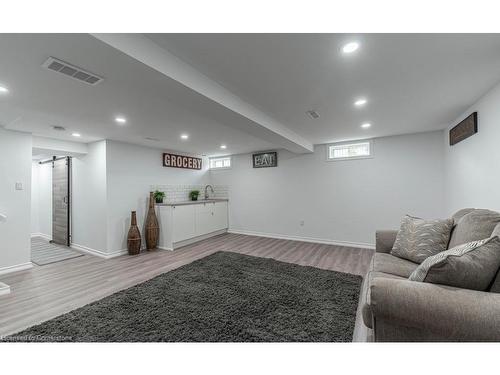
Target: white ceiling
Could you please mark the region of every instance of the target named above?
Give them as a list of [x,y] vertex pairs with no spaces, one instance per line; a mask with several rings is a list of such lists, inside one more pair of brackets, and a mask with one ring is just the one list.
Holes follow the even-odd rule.
[[[185,87],[116,50],[87,34],[56,35],[0,35],[0,83],[9,87],[9,95],[0,95],[0,124],[8,129],[30,132],[37,135],[82,142],[109,139],[199,154],[241,153],[274,148],[273,144],[230,126],[231,117],[215,107],[211,109],[204,99]],[[51,55],[104,77],[104,81],[96,86],[87,85],[57,73],[45,69],[40,66]],[[119,126],[114,121],[115,115],[124,115],[127,119],[126,126]],[[66,133],[52,130],[53,124],[67,127]],[[189,141],[183,141],[179,138],[182,133],[189,133]],[[72,132],[82,133],[82,138],[71,137]],[[223,153],[219,148],[221,144],[227,144],[227,149]],[[148,141],[146,137],[156,138],[161,141]]]
[[[500,80],[500,34],[369,34],[357,35],[335,34],[147,34],[149,38],[186,61],[242,98],[248,101],[315,144],[355,138],[410,133],[439,129],[444,127]],[[360,43],[360,49],[348,57],[339,52],[344,43],[354,40]],[[353,101],[359,96],[367,97],[370,102],[362,109],[353,108]],[[317,121],[311,119],[304,113],[310,109],[317,110],[321,116]],[[360,129],[360,124],[366,121],[373,123],[369,131]]]
[[[150,59],[134,58],[87,34],[2,34],[0,38],[0,83],[9,87],[11,93],[0,96],[0,124],[8,129],[32,132],[37,135],[87,142],[105,138],[145,145],[207,155],[248,152],[282,147],[286,139],[301,145],[300,137],[314,144],[347,139],[418,132],[443,128],[496,83],[500,78],[500,35],[373,34],[352,36],[332,34],[147,34],[148,41],[178,57],[264,115],[256,121],[234,111],[174,77],[163,73],[144,62]],[[44,69],[40,66],[51,55],[104,77],[104,81],[96,86],[90,86]],[[344,42],[357,39],[362,46],[354,55],[344,56],[338,51]],[[279,135],[268,136],[262,131],[269,119],[282,127]],[[359,96],[367,97],[370,102],[362,109],[353,108],[352,102]],[[126,126],[119,127],[112,119],[119,114],[128,118]],[[321,116],[318,120],[311,120],[304,112],[310,109],[317,110]],[[64,126],[69,130],[61,134],[51,129],[52,124]],[[367,130],[360,129],[359,124],[369,120],[373,126]],[[179,140],[180,133],[189,133],[189,141]],[[70,137],[73,131],[81,133],[81,139]],[[228,144],[228,149],[223,152],[219,149],[220,144]],[[160,141],[148,141],[146,137],[156,138]],[[256,122],[260,122],[261,130],[255,128]]]

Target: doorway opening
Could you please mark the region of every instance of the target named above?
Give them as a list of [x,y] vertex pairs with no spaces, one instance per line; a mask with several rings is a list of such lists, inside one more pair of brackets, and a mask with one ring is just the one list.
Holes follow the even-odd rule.
[[42,158],[39,154],[33,161],[32,168],[32,220],[31,261],[40,266],[78,257],[84,255],[70,247],[71,243],[71,231],[72,201],[71,196],[72,186],[72,175],[71,171],[72,161],[71,156],[61,155]]

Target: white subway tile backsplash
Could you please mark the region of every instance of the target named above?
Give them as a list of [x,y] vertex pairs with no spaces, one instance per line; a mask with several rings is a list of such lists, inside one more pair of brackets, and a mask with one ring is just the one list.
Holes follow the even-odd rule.
[[[204,199],[204,191],[205,185],[151,185],[151,191],[159,190],[165,192],[166,196],[164,200],[166,202],[177,202],[189,200],[189,192],[193,190],[200,190],[200,199]],[[214,193],[209,190],[210,198],[227,199],[229,196],[229,187],[226,185],[213,185]]]

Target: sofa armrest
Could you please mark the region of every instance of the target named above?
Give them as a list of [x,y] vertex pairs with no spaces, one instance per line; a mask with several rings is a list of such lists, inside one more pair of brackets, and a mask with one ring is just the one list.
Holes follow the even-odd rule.
[[376,230],[376,252],[383,253],[390,253],[395,242],[398,230]]
[[[500,341],[500,294],[462,289],[428,283],[410,281],[405,279],[381,278],[372,279],[371,290],[371,301],[375,330],[375,340],[381,341]],[[381,328],[380,334],[377,338],[377,327],[380,322]]]

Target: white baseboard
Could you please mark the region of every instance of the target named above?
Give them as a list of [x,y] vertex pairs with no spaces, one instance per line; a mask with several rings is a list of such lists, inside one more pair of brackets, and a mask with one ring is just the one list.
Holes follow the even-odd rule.
[[96,256],[106,259],[108,259],[127,254],[129,250],[125,249],[124,249],[116,251],[109,253],[94,249],[81,245],[73,243],[72,243],[70,248],[74,248],[76,250],[90,254]]
[[185,246],[190,245],[203,240],[222,234],[227,233],[227,229],[222,229],[220,230],[219,230],[202,235],[195,237],[182,241],[180,241],[173,243],[171,247],[163,246],[159,246],[156,248],[163,250],[172,251]]
[[10,287],[10,286],[4,283],[0,282],[0,296],[3,295],[9,294],[11,292]]
[[33,265],[31,262],[28,262],[20,264],[11,266],[9,266],[0,268],[0,275],[10,273],[24,270],[29,269],[33,267]]
[[160,246],[156,247],[161,250],[171,251],[175,250],[173,248],[169,248]]
[[31,235],[32,239],[34,237],[41,237],[46,239],[50,241],[52,240],[52,236],[50,235],[45,234],[41,233],[32,233]]
[[279,234],[261,232],[242,230],[229,229],[228,233],[240,234],[244,235],[257,236],[271,238],[305,242],[326,244],[339,246],[352,247],[366,249],[375,249],[375,244],[354,242],[342,241],[316,238],[308,237],[294,236]]
[[[109,253],[98,250],[81,245],[73,243],[69,246],[77,250],[83,252],[103,258],[108,259],[129,253],[127,249],[120,250]],[[30,237],[40,237],[44,238],[48,240],[52,240],[52,236],[41,233],[32,233]]]

